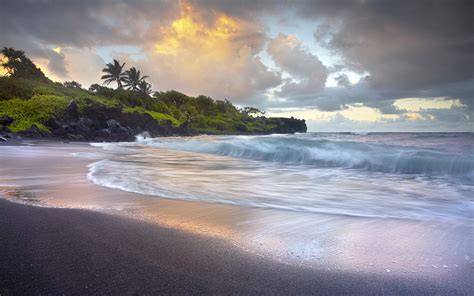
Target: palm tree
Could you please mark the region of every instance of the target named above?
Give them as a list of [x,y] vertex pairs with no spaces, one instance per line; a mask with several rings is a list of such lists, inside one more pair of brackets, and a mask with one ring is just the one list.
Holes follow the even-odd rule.
[[141,80],[138,85],[138,90],[142,93],[148,96],[152,94],[153,93],[152,89],[152,85],[144,80]]
[[141,76],[141,72],[134,67],[133,67],[126,71],[125,72],[126,76],[125,80],[126,84],[125,86],[130,90],[134,90],[135,91],[139,89],[138,87],[141,82],[145,80],[144,79],[148,78],[148,76]]
[[106,68],[104,68],[101,70],[105,73],[107,73],[100,78],[104,80],[103,84],[109,85],[112,81],[117,83],[117,88],[120,89],[122,88],[122,82],[126,82],[126,74],[122,71],[125,64],[124,62],[121,66],[118,60],[114,59],[113,64],[111,63],[106,64]]

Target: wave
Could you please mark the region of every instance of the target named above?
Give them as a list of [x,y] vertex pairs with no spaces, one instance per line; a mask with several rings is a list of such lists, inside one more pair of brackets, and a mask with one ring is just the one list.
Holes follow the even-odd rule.
[[[89,165],[88,178],[97,185],[162,198],[219,203],[239,206],[267,208],[302,212],[369,217],[426,220],[461,220],[472,219],[473,203],[472,196],[472,182],[463,178],[472,174],[472,161],[468,149],[461,153],[455,153],[451,150],[429,149],[418,146],[399,146],[391,144],[395,138],[384,135],[384,143],[367,140],[366,135],[356,135],[359,140],[351,140],[355,135],[311,135],[234,136],[212,136],[148,139],[139,136],[136,143],[104,143],[94,144],[104,149],[105,158]],[[437,176],[443,174],[462,176],[459,178]],[[447,140],[453,145],[452,137]]]
[[231,136],[227,137],[156,139],[138,137],[137,142],[155,147],[185,151],[212,154],[254,160],[276,162],[297,165],[307,165],[323,167],[335,167],[401,174],[418,174],[432,176],[454,176],[474,180],[474,161],[473,154],[469,151],[462,153],[452,153],[440,150],[392,145],[321,137],[305,135],[306,136]]

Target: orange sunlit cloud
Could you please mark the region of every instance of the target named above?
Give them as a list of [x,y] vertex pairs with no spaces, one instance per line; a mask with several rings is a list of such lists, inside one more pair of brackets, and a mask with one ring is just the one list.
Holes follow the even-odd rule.
[[159,28],[160,33],[153,45],[149,55],[150,59],[147,63],[153,65],[153,70],[143,64],[143,68],[148,68],[147,72],[158,89],[178,89],[191,95],[208,94],[219,99],[230,98],[248,98],[256,92],[278,84],[280,79],[275,73],[270,72],[255,53],[259,51],[265,39],[258,26],[218,12],[212,12],[212,18],[204,17],[200,9],[185,2],[180,4],[180,12],[172,22]]
[[[1,65],[0,67],[0,76],[3,76],[7,74],[7,72]],[[0,54],[0,64],[3,64],[5,62],[5,58],[4,56]]]
[[50,62],[51,61],[45,58],[34,58],[33,61],[40,70],[49,78],[54,81],[62,81],[66,79],[66,77],[62,77],[56,74],[52,71],[50,69],[50,65],[49,67]]
[[53,51],[59,54],[61,53],[62,49],[61,47],[56,47],[52,49]]
[[182,54],[184,49],[190,46],[194,48],[200,49],[200,53],[207,53],[224,59],[229,53],[231,45],[230,42],[231,37],[239,31],[240,27],[238,21],[225,15],[217,15],[214,24],[210,26],[206,25],[200,18],[199,14],[189,3],[182,3],[181,6],[180,18],[173,21],[169,27],[161,27],[162,38],[154,45],[155,52],[159,54],[174,55]]

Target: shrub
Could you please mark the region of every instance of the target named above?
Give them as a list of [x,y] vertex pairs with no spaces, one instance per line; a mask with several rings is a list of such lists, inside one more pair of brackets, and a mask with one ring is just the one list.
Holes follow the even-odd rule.
[[43,131],[48,132],[50,131],[44,125],[45,122],[52,118],[60,112],[66,109],[66,108],[70,100],[66,97],[46,95],[37,95],[28,100],[14,99],[4,101],[0,101],[0,114],[4,114],[9,116],[15,120],[9,127],[12,132],[18,132],[26,130],[34,124]]
[[0,100],[7,100],[15,98],[28,99],[33,96],[33,88],[31,82],[27,80],[21,79],[12,79],[8,77],[0,77]]

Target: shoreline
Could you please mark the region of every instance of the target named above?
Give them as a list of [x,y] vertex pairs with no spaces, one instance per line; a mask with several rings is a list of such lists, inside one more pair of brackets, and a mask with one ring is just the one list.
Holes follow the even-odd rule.
[[121,217],[85,210],[44,208],[18,204],[0,199],[0,232],[2,236],[0,243],[0,292],[15,294],[135,294],[159,293],[228,294],[233,293],[256,294],[379,294],[383,292],[387,294],[461,294],[469,292],[461,287],[454,287],[433,281],[413,280],[384,275],[371,275],[311,269],[283,264],[243,252],[222,240],[183,233],[179,231]]
[[[38,142],[33,145],[10,147],[0,150],[4,171],[0,171],[0,185],[4,192],[13,191],[12,196],[0,200],[0,254],[5,254],[2,265],[8,266],[0,272],[0,293],[5,289],[22,292],[17,283],[28,286],[28,278],[41,278],[40,283],[21,294],[32,294],[34,288],[43,289],[42,294],[54,293],[57,287],[66,293],[75,286],[90,281],[98,293],[114,294],[124,280],[127,284],[120,288],[127,294],[161,292],[167,293],[258,294],[283,294],[287,293],[312,294],[378,294],[384,293],[409,294],[469,294],[473,287],[469,280],[473,272],[472,263],[464,260],[465,254],[470,254],[469,245],[472,241],[465,235],[473,228],[432,222],[347,217],[334,215],[315,214],[158,198],[95,185],[86,177],[89,164],[98,158],[72,157],[75,152],[90,156],[103,150],[77,143]],[[144,268],[154,276],[141,275],[154,285],[135,278],[128,280],[125,275]],[[173,269],[174,278],[164,274],[163,266]],[[34,274],[25,276],[31,263],[36,267]],[[99,279],[89,278],[87,270],[92,268]],[[176,278],[185,278],[184,287],[177,287]],[[42,257],[55,262],[57,256],[60,262],[48,269],[50,263]],[[82,287],[73,294],[92,293]],[[70,276],[62,275],[71,269],[79,269]],[[37,201],[44,202],[47,207],[34,206]],[[207,272],[203,279],[196,278],[203,270]],[[47,274],[57,275],[61,280],[50,279]],[[222,277],[222,287],[216,282],[215,277]],[[82,256],[94,258],[99,262],[90,262]],[[194,258],[195,250],[199,250],[200,258]],[[72,283],[62,289],[61,282]],[[165,290],[159,285],[168,285],[170,290]],[[114,269],[108,269],[107,264],[112,264]],[[23,203],[9,202],[16,199]]]

